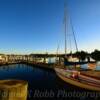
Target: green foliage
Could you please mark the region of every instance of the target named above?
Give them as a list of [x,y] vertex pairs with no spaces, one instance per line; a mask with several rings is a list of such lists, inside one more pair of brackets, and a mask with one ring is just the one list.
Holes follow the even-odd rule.
[[91,53],[92,58],[96,60],[96,61],[100,61],[100,51],[99,50],[95,50],[95,51]]
[[85,59],[88,55],[88,53],[84,51],[79,51],[74,54],[74,55],[79,58],[79,59],[83,61],[84,59],[85,61]]

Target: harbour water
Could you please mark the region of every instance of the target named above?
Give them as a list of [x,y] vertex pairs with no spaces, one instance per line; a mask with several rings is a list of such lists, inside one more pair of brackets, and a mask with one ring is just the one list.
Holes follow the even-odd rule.
[[[69,84],[66,83],[60,79],[58,77],[54,71],[38,68],[36,67],[38,66],[31,66],[23,64],[14,64],[16,65],[1,66],[0,69],[0,80],[7,79],[19,79],[28,81],[28,100],[38,99],[47,98],[55,98],[53,97],[60,98],[72,98],[72,97],[76,99],[86,100],[87,98],[92,97],[90,98],[95,98],[96,95],[97,97],[98,98],[94,100],[99,100],[98,97],[100,97],[100,93],[96,92],[89,91],[84,89],[78,88]],[[94,97],[93,95],[94,93]]]

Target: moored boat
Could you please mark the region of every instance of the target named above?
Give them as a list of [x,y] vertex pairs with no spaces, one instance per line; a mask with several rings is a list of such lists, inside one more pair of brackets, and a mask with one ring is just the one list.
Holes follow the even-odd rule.
[[[73,58],[72,55],[72,51],[71,49],[71,54],[70,58],[66,53],[67,53],[67,49],[69,48],[66,49],[67,46],[66,45],[67,44],[66,41],[67,41],[66,38],[66,34],[67,36],[66,31],[66,19],[69,17],[65,16],[69,14],[66,14],[66,3],[65,6],[65,12],[64,16],[65,14],[64,19],[65,29],[65,56],[63,57],[64,61],[63,59],[62,62],[60,60],[59,67],[57,66],[59,68],[54,68],[55,72],[56,72],[57,76],[67,83],[74,85],[78,87],[90,90],[96,91],[100,91],[100,78],[95,77],[89,74],[85,74],[80,71],[79,72],[76,68],[77,64],[79,66],[83,64],[87,64],[89,69],[93,69],[91,71],[96,67],[96,64],[94,60],[93,59],[92,64],[90,59],[88,64],[88,61],[84,61],[84,62],[77,59],[78,58]],[[77,45],[74,32],[72,25],[72,24],[69,20],[69,22],[71,25],[72,31],[72,35],[73,33],[75,43],[76,51],[78,51]],[[71,45],[71,42],[70,43]]]
[[97,64],[95,63],[88,63],[88,69],[90,69],[94,70],[96,68]]
[[55,68],[55,71],[58,77],[62,79],[64,81],[68,83],[76,86],[82,88],[95,91],[100,91],[100,79],[92,78],[92,77],[81,74],[81,72],[73,70],[69,70],[71,71],[67,70],[58,68]]

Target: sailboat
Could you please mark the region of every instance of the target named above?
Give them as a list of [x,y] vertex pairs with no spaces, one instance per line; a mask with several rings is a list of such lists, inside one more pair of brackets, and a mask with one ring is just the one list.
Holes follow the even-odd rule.
[[[64,60],[63,66],[61,63],[58,67],[58,64],[54,69],[58,77],[60,78],[67,83],[74,85],[78,87],[90,90],[96,91],[100,91],[100,76],[99,78],[95,76],[93,76],[89,71],[89,74],[80,73],[82,72],[80,70],[79,72],[76,68],[76,65],[88,63],[86,62],[81,62],[77,59],[74,59],[74,61],[72,57],[73,56],[69,56],[67,55],[66,44],[67,39],[66,41],[66,34],[67,36],[66,31],[66,25],[67,27],[66,22],[67,17],[65,16],[67,16],[66,11],[67,11],[66,9],[66,5],[65,3],[65,7],[64,16],[65,14],[64,18],[65,34],[65,54],[64,58],[63,62]],[[77,51],[78,50],[76,41],[74,31],[73,32],[75,43]],[[72,29],[73,31],[73,28],[71,24]],[[72,67],[72,68],[70,67],[71,65]],[[72,60],[70,60],[71,58]]]

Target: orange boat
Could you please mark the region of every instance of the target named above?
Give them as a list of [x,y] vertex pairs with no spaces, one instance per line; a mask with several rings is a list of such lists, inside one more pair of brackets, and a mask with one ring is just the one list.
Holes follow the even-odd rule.
[[88,69],[92,69],[92,70],[96,68],[96,63],[88,63]]

